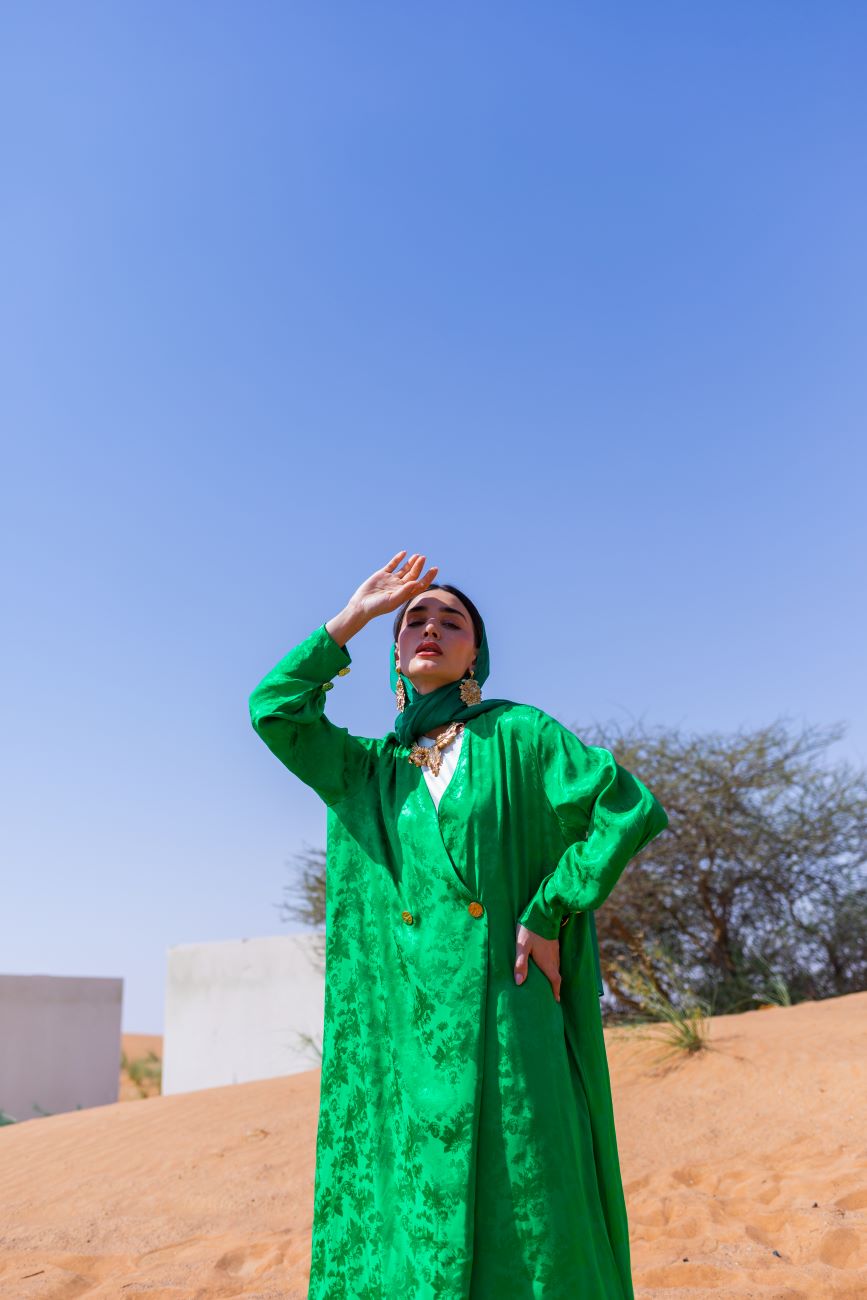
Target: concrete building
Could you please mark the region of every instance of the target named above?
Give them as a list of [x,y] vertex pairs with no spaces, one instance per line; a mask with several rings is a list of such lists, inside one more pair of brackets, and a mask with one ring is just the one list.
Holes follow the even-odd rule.
[[118,1101],[121,1054],[121,1032],[123,981],[119,978],[68,977],[37,975],[0,975],[0,1113],[19,1122],[46,1115],[107,1104]]
[[269,1078],[317,1068],[320,1064],[324,1013],[323,935],[311,933],[182,945],[169,949],[165,1009],[162,1091],[166,1094]]

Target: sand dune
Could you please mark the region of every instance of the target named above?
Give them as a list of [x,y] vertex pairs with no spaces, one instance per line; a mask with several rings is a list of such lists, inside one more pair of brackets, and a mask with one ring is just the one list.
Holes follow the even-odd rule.
[[[636,1300],[750,1297],[775,1300],[866,1300],[867,1282],[867,992],[833,1000],[714,1018],[709,1051],[661,1064],[657,1047],[620,1028],[606,1031],[632,1238]],[[18,1300],[72,1300],[79,1297],[178,1300],[242,1297],[306,1297],[319,1075],[315,1071],[288,1078],[129,1102],[35,1120],[0,1130],[0,1295]]]
[[710,1051],[666,1066],[650,1064],[651,1047],[638,1048],[619,1030],[607,1034],[631,1233],[636,1294],[644,1300],[675,1294],[682,1300],[713,1296],[771,1297],[775,1300],[867,1300],[867,993],[713,1019]]

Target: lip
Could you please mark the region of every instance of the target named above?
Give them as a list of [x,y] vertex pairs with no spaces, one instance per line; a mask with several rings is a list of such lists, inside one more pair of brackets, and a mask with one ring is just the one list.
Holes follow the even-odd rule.
[[422,642],[415,654],[420,656],[430,654],[439,656],[443,653],[438,646],[430,642]]

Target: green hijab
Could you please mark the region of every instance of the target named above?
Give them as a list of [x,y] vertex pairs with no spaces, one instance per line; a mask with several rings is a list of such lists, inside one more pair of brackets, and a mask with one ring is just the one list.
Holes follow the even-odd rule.
[[[404,674],[403,679],[408,701],[403,712],[396,715],[394,730],[399,742],[408,747],[432,728],[455,721],[465,721],[498,706],[514,702],[501,699],[485,699],[474,705],[465,705],[460,696],[460,681],[447,683],[426,694],[417,693],[410,680]],[[490,663],[486,631],[482,623],[482,639],[478,648],[473,678],[482,686],[490,673]],[[393,643],[390,652],[390,679],[392,690],[396,689],[398,680],[394,659]]]

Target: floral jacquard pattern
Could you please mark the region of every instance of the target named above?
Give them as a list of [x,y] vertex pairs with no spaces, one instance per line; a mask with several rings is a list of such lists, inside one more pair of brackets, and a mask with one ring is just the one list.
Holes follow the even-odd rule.
[[[255,729],[283,763],[320,793],[328,807],[325,1006],[309,1300],[385,1299],[526,1300],[632,1300],[629,1243],[597,990],[590,913],[605,900],[633,854],[667,823],[656,797],[604,750],[587,746],[548,715],[525,704],[494,709],[467,722],[457,766],[436,810],[423,778],[393,735],[380,741],[352,736],[325,717],[322,684],[350,661],[322,627],[276,665],[250,698]],[[558,1004],[546,978],[532,961],[524,985],[513,983],[516,925],[524,917],[560,937],[562,989]]]

